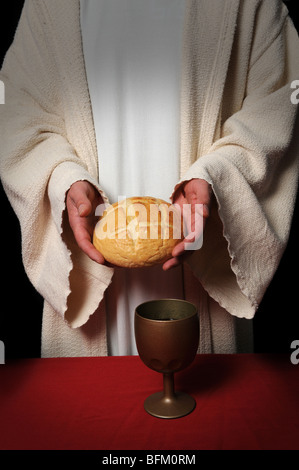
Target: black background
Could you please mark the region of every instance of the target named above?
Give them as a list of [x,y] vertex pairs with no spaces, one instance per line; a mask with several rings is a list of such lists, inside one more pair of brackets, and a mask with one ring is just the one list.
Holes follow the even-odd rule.
[[[0,338],[5,344],[5,351],[6,359],[17,357],[39,357],[42,313],[43,300],[31,285],[23,269],[21,251],[21,235],[18,221],[0,184],[1,234],[2,259],[0,328]],[[254,320],[255,344],[255,352],[290,352],[290,346],[292,341],[299,338],[299,321],[297,297],[297,288],[299,292],[297,267],[298,261],[298,244],[299,200],[295,208],[295,212],[288,246],[275,276],[266,293]],[[11,0],[2,4],[2,8],[0,32],[0,65],[4,57],[12,41],[24,0]],[[298,15],[295,11],[295,0],[290,0],[285,2],[289,9],[290,14],[298,31]]]

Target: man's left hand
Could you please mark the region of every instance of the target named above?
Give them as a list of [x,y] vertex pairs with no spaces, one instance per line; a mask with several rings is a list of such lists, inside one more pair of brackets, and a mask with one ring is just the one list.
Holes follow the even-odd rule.
[[174,195],[173,200],[173,204],[178,206],[182,212],[184,218],[184,222],[188,232],[183,240],[174,247],[172,254],[172,258],[167,261],[163,264],[164,271],[177,266],[193,251],[193,247],[196,246],[196,242],[202,238],[206,219],[208,218],[209,214],[212,190],[210,185],[204,179],[193,179],[180,186]]

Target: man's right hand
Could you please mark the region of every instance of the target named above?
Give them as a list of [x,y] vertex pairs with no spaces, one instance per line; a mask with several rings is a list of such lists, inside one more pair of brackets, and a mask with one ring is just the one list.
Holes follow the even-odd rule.
[[95,215],[96,208],[104,202],[102,197],[95,187],[87,181],[76,181],[70,188],[67,194],[66,203],[68,214],[69,223],[72,229],[76,241],[78,245],[89,258],[100,264],[104,264],[105,260],[99,251],[97,251],[92,243],[92,238],[95,225],[98,219]]

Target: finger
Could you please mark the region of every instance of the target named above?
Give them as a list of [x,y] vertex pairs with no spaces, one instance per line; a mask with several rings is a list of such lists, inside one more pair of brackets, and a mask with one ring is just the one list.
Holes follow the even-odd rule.
[[100,264],[104,264],[105,260],[102,254],[97,250],[96,250],[94,246],[89,239],[85,238],[82,239],[78,241],[77,239],[77,241],[78,245],[85,254],[91,259],[96,262]]
[[187,202],[187,201],[183,193],[179,193],[175,195],[173,199],[173,204],[176,205],[177,205],[181,207],[183,204]]
[[77,208],[79,216],[82,217],[86,217],[90,215],[92,211],[92,204],[90,200],[82,195],[76,202],[75,204]]
[[185,238],[184,240],[175,246],[172,252],[172,256],[175,257],[177,257],[181,255],[185,252]]
[[186,184],[184,188],[185,196],[188,202],[192,204],[197,203],[201,203],[209,205],[211,197],[212,190],[210,184],[204,180],[200,179],[193,179]]
[[188,251],[194,251],[195,247],[199,244],[198,240],[199,240],[194,233],[190,233],[179,243],[175,246],[172,252],[172,256],[174,257],[178,257],[183,255]]
[[92,243],[92,233],[89,226],[84,226],[78,217],[76,217],[70,220],[70,224],[72,228],[74,237],[80,249],[88,256],[93,260],[101,264],[105,261],[103,257],[99,251],[95,249],[94,245]]
[[162,267],[163,270],[166,271],[173,268],[179,266],[177,265],[181,264],[181,260],[177,257],[173,257],[165,262]]
[[83,184],[81,185],[75,185],[70,188],[68,195],[69,199],[74,207],[75,206],[77,210],[80,217],[86,217],[91,214],[92,210],[92,206],[91,195],[89,190],[89,186]]
[[78,208],[78,212],[81,218],[82,217],[86,217],[91,214],[92,208],[92,204],[89,202],[91,201],[81,202]]

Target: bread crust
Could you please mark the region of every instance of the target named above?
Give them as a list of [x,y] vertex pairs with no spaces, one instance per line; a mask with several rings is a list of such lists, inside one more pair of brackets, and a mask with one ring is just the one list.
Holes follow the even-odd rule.
[[100,218],[95,228],[93,236],[93,244],[109,263],[118,266],[131,268],[156,265],[164,262],[171,257],[172,250],[183,238],[183,223],[181,212],[173,205],[161,199],[150,197],[130,197],[108,207]]

